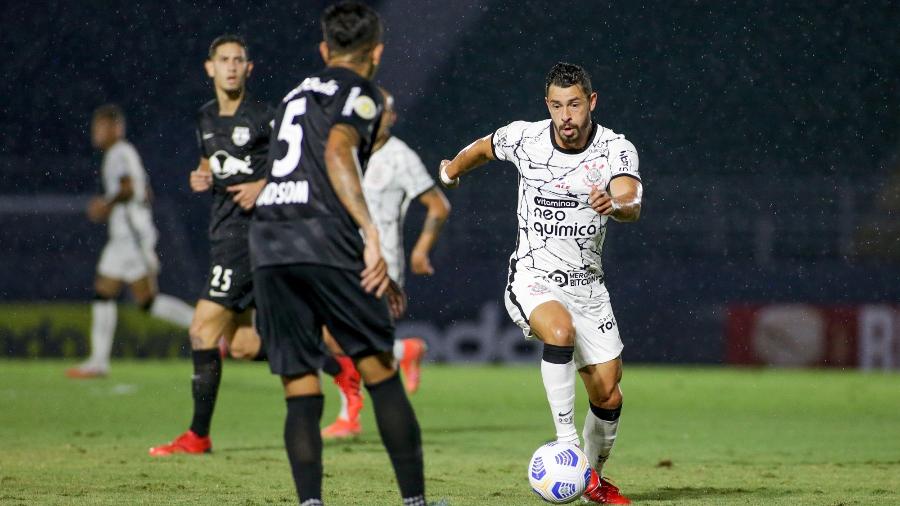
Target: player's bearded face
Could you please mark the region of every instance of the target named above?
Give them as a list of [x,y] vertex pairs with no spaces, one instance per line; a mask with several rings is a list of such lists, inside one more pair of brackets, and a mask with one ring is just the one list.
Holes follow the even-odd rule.
[[555,131],[564,144],[576,147],[585,142],[591,130],[591,113],[596,103],[596,94],[587,95],[581,86],[577,85],[564,88],[551,85],[547,93],[546,101]]

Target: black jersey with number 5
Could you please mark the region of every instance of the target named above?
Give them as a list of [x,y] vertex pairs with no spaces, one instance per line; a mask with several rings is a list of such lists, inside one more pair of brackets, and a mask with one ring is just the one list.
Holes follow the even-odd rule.
[[269,154],[269,172],[267,184],[257,200],[250,236],[251,257],[254,267],[303,263],[326,265],[346,269],[362,269],[363,242],[359,228],[339,200],[329,180],[324,158],[325,148],[330,131],[336,124],[346,124],[358,131],[360,142],[356,152],[360,166],[364,171],[381,118],[382,106],[381,95],[371,82],[346,68],[330,67],[306,79],[283,99],[276,114]]
[[202,157],[207,158],[213,175],[213,202],[209,230],[210,239],[214,241],[229,239],[245,241],[252,213],[242,210],[233,200],[233,195],[227,191],[227,187],[264,178],[271,130],[271,123],[274,111],[266,104],[244,97],[233,116],[220,116],[217,100],[211,100],[198,111],[197,126],[197,136]]

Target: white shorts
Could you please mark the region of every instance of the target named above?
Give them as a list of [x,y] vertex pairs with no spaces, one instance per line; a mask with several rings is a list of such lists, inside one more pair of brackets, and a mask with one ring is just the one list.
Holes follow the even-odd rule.
[[155,251],[155,240],[145,240],[140,244],[132,237],[111,237],[104,248],[97,266],[97,273],[105,277],[123,281],[127,283],[131,283],[147,276],[157,274],[159,270],[159,261]]
[[510,282],[507,286],[504,297],[508,313],[514,322],[520,327],[527,338],[536,338],[532,331],[529,323],[531,314],[537,306],[549,301],[558,301],[570,312],[576,332],[574,361],[577,368],[608,362],[620,356],[624,347],[611,306],[608,292],[603,286],[599,295],[592,297],[579,297],[564,291],[541,273],[519,267],[510,273]]

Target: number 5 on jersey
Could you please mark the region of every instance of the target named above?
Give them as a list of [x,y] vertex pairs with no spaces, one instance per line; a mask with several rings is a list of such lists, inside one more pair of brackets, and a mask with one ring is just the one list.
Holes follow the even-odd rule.
[[280,159],[274,161],[271,170],[271,176],[278,178],[285,177],[296,169],[299,163],[302,153],[302,148],[303,130],[301,125],[294,123],[295,119],[306,113],[306,97],[289,102],[287,106],[277,135],[277,139],[288,143],[288,148],[285,156]]

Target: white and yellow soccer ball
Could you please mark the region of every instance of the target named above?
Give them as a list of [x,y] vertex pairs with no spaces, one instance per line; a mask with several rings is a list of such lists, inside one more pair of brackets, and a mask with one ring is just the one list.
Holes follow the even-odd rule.
[[573,502],[583,494],[591,476],[591,471],[587,458],[577,445],[560,442],[550,442],[538,448],[534,453],[528,466],[528,477],[533,492],[547,502],[555,504],[563,504]]

